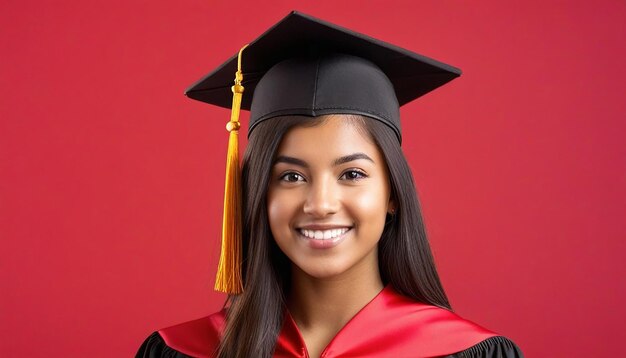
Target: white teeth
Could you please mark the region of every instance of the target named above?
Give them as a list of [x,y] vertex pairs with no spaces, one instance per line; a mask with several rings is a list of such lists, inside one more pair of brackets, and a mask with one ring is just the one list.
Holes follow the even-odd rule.
[[342,235],[347,232],[350,228],[340,228],[342,229],[319,230],[312,230],[300,229],[300,233],[304,236],[311,239],[324,240],[332,239]]

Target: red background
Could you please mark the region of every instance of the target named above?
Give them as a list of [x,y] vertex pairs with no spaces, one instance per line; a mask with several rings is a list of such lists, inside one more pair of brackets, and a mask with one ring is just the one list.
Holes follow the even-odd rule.
[[339,1],[136,1],[4,0],[0,6],[0,309],[0,350],[3,356],[131,356],[151,331],[213,312],[221,306],[224,297],[212,291],[220,228],[228,111],[184,98],[183,89],[222,62],[294,8],[463,68],[464,76],[402,109],[405,151],[414,171],[433,248],[447,293],[458,313],[515,340],[529,357],[621,356],[625,338],[624,240],[626,236],[625,56],[626,3],[622,1],[571,2]]

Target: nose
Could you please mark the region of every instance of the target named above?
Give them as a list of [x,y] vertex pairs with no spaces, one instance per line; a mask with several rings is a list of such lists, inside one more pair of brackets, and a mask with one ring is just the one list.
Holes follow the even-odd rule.
[[333,180],[318,180],[310,184],[303,210],[305,214],[320,218],[336,213],[339,209],[340,201],[338,195],[339,193]]

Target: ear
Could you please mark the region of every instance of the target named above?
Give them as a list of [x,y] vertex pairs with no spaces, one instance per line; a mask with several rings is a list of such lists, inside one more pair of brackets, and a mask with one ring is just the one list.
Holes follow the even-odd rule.
[[394,215],[396,212],[396,205],[394,200],[392,199],[390,199],[387,208],[387,213],[391,215]]

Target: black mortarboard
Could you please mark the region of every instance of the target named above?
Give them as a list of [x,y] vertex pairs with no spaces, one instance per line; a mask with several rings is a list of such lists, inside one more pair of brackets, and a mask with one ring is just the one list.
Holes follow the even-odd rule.
[[293,11],[219,67],[187,89],[186,95],[194,99],[226,108],[232,108],[230,122],[226,125],[230,134],[228,151],[221,254],[215,289],[234,295],[242,292],[241,194],[238,143],[239,109],[251,110],[248,136],[258,123],[277,116],[292,115],[316,116],[328,114],[355,114],[367,116],[383,122],[394,130],[400,142],[401,138],[399,107],[458,77],[462,71],[457,68],[301,13]]
[[[283,115],[299,115],[314,116],[333,113],[338,114],[361,114],[380,120],[393,128],[400,141],[401,137],[399,114],[399,107],[458,77],[462,73],[459,69],[415,53],[298,12],[293,11],[252,42],[243,52],[242,59],[243,85],[246,89],[240,108],[251,111],[248,135],[258,123],[266,119]],[[185,92],[188,97],[225,108],[231,108],[233,75],[237,70],[237,54],[191,86]]]

